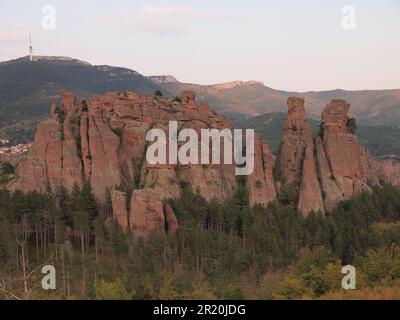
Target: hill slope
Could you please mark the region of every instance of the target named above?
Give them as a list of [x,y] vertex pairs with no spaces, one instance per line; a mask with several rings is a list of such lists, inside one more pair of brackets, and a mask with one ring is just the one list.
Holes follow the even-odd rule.
[[[357,135],[361,144],[371,152],[371,154],[377,158],[384,159],[389,158],[400,159],[400,126],[358,126]],[[286,117],[286,113],[269,113],[248,119],[240,119],[232,122],[236,128],[253,128],[267,140],[272,150],[276,151],[279,145],[282,135],[283,127]],[[319,130],[320,122],[316,120],[309,118],[308,123],[313,131],[314,136],[318,134]]]
[[14,142],[23,141],[31,138],[36,124],[39,120],[48,116],[49,105],[53,99],[57,99],[61,90],[70,90],[75,92],[82,98],[111,91],[135,91],[147,95],[153,95],[155,91],[161,89],[158,85],[133,70],[107,66],[95,66],[75,59],[59,57],[35,57],[35,61],[30,62],[27,57],[0,63],[0,135],[6,135],[14,138]]
[[0,136],[8,136],[12,138],[14,143],[32,141],[34,129],[38,121],[48,116],[48,107],[52,100],[57,99],[61,90],[67,90],[75,92],[80,98],[84,98],[111,91],[133,91],[146,95],[153,95],[156,90],[161,90],[165,96],[179,95],[182,90],[196,90],[198,100],[205,100],[217,111],[223,113],[234,120],[247,118],[273,112],[287,112],[286,100],[290,96],[297,96],[305,98],[307,111],[310,118],[319,120],[322,109],[333,98],[343,98],[352,105],[351,111],[362,125],[388,125],[392,126],[400,124],[400,90],[350,91],[338,90],[318,92],[308,92],[302,93],[277,90],[267,87],[262,82],[252,81],[245,82],[239,81],[213,85],[204,85],[181,83],[172,76],[165,76],[145,77],[133,70],[108,66],[96,66],[75,59],[60,57],[35,57],[35,61],[30,62],[27,57],[0,63]]
[[237,81],[229,83],[214,85],[207,85],[187,84],[174,81],[172,82],[164,82],[160,84],[163,88],[174,94],[178,94],[181,90],[193,90],[197,92],[200,99],[210,101],[217,110],[229,116],[241,114],[253,116],[274,112],[286,112],[287,108],[286,102],[289,96],[294,96],[303,97],[306,101],[306,109],[309,117],[319,120],[322,110],[331,99],[339,98],[345,100],[351,104],[351,112],[362,124],[377,125],[396,125],[400,123],[400,89],[388,90],[370,90],[354,91],[338,90],[315,92],[307,92],[303,93],[295,92],[287,92],[270,88],[259,82],[253,81],[245,82]]

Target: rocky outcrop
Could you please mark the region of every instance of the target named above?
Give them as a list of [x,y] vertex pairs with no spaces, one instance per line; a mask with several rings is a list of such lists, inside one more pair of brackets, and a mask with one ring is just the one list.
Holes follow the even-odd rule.
[[127,204],[126,193],[121,191],[114,190],[111,192],[111,196],[113,212],[114,217],[121,229],[125,231],[129,229],[128,212],[127,208]]
[[[26,156],[17,166],[17,175],[19,179],[10,183],[9,188],[27,191],[36,190],[42,192],[56,191],[62,184],[71,190],[75,184],[80,187],[89,181],[100,203],[105,201],[106,191],[110,190],[114,217],[123,230],[130,230],[138,236],[146,237],[151,233],[175,233],[178,228],[178,222],[171,206],[165,203],[165,199],[180,198],[181,183],[188,184],[206,199],[224,200],[233,194],[237,186],[235,164],[167,164],[149,164],[144,157],[149,146],[145,136],[150,129],[162,128],[168,137],[170,120],[176,122],[178,132],[189,127],[200,133],[202,129],[231,129],[231,124],[226,118],[213,112],[205,102],[197,106],[194,91],[184,91],[181,96],[181,102],[172,102],[166,99],[146,97],[133,93],[110,93],[80,102],[70,93],[61,93],[61,104],[52,103],[49,119],[38,125],[34,143]],[[256,133],[254,148],[254,172],[246,178],[251,204],[267,204],[276,199],[278,194],[287,187],[295,187],[298,191],[297,207],[302,213],[330,211],[340,201],[348,198],[359,192],[371,190],[371,186],[386,183],[400,186],[400,165],[389,161],[378,162],[364,149],[360,146],[348,120],[349,105],[341,100],[332,100],[322,114],[321,134],[314,138],[307,122],[303,98],[288,98],[288,113],[279,150],[276,159],[262,137]],[[127,199],[127,193],[117,190],[133,190],[132,197]]]
[[165,232],[169,234],[175,234],[179,226],[178,222],[172,207],[167,203],[164,205],[160,190],[148,188],[133,191],[130,201],[130,210],[128,210],[127,196],[125,192],[114,190],[111,193],[112,204],[114,217],[121,229],[125,231],[131,230],[135,236],[146,237],[151,233],[156,233],[161,234]]
[[365,191],[370,191],[372,186],[388,183],[396,186],[400,185],[400,164],[396,164],[391,161],[377,161],[360,145],[351,125],[351,119],[348,114],[350,106],[343,100],[336,99],[331,101],[323,111],[320,134],[313,139],[311,131],[307,123],[303,98],[288,98],[288,115],[285,122],[281,145],[278,152],[275,175],[279,178],[278,185],[290,185],[298,188],[298,209],[305,214],[314,211],[331,211],[340,201],[348,199],[358,193]]
[[400,186],[400,163],[394,163],[393,160],[384,160],[386,161],[378,162],[377,165],[377,170],[379,181],[382,182],[390,184],[394,186]]
[[129,213],[130,228],[136,236],[145,237],[152,233],[163,234],[166,230],[166,224],[163,205],[158,191],[154,189],[141,189],[133,191],[131,199],[131,209]]
[[367,182],[367,177],[363,174],[362,161],[363,150],[358,141],[357,137],[348,125],[348,114],[350,105],[342,100],[332,100],[326,107],[322,114],[322,131],[321,133],[322,147],[317,148],[318,153],[317,158],[320,159],[327,158],[329,170],[324,163],[320,164],[326,169],[321,170],[321,180],[326,182],[330,179],[330,183],[323,183],[322,188],[325,198],[325,203],[328,210],[331,210],[338,200],[347,199],[360,192],[371,190]]
[[195,92],[191,91],[183,91],[181,95],[181,101],[183,105],[184,106],[191,109],[195,109],[196,108],[195,99],[196,95]]
[[293,185],[297,187],[299,191],[298,200],[298,209],[305,214],[311,211],[316,211],[324,212],[324,205],[317,175],[314,153],[314,144],[311,130],[307,123],[304,103],[304,99],[292,97],[288,99],[288,114],[284,126],[282,139],[277,156],[277,161],[276,172],[283,185]]
[[165,228],[165,229],[167,233],[172,235],[175,234],[179,227],[179,224],[172,207],[168,204],[168,203],[164,205]]
[[265,205],[275,200],[276,198],[276,191],[273,176],[273,171],[275,160],[267,144],[260,135],[256,134],[255,137],[255,143],[254,150],[255,154],[254,171],[247,179],[247,183],[250,194],[250,200],[251,204],[263,204]]
[[[109,93],[103,96],[96,96],[89,100],[79,101],[71,93],[62,92],[60,105],[52,104],[49,119],[39,124],[34,143],[26,158],[18,166],[17,170],[20,178],[11,184],[11,188],[27,191],[36,190],[43,192],[54,191],[62,185],[71,190],[75,184],[80,187],[86,182],[90,182],[96,195],[101,203],[105,200],[106,190],[113,190],[111,194],[115,218],[123,230],[132,229],[137,235],[144,236],[152,232],[176,231],[178,224],[171,207],[164,208],[162,201],[167,198],[180,198],[180,184],[184,182],[190,185],[208,200],[215,198],[221,200],[232,195],[236,187],[235,165],[180,165],[150,165],[145,159],[147,148],[146,135],[149,129],[160,128],[169,134],[169,121],[177,121],[179,131],[186,128],[195,129],[199,134],[201,129],[231,129],[231,124],[226,118],[213,112],[206,103],[196,106],[195,93],[191,91],[184,91],[181,96],[181,102],[172,102],[166,99],[146,97],[133,93]],[[248,178],[251,183],[251,202],[265,204],[275,199],[276,195],[272,174],[274,160],[267,144],[257,135],[256,160],[256,171]],[[129,210],[126,204],[126,194],[115,189],[120,188],[134,189]]]
[[331,172],[330,165],[329,161],[325,153],[324,146],[321,137],[318,136],[316,139],[316,145],[317,167],[317,171],[319,179],[325,206],[326,210],[330,211],[336,204],[344,199],[343,192],[339,189]]
[[367,179],[368,185],[372,186],[381,184],[386,183],[390,184],[394,186],[400,186],[400,163],[396,163],[392,160],[377,161],[371,156],[367,150],[362,149],[361,160],[363,176]]

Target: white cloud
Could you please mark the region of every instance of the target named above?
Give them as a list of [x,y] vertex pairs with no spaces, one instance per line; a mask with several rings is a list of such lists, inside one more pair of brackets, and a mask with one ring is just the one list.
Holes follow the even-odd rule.
[[9,44],[21,43],[21,41],[26,40],[27,42],[26,38],[27,38],[25,34],[14,32],[0,32],[0,45]]
[[155,16],[171,16],[169,17],[178,16],[183,16],[201,20],[202,19],[223,19],[240,18],[244,16],[218,11],[209,11],[203,10],[189,6],[164,5],[159,6],[151,5],[147,5],[142,8],[143,13]]
[[27,41],[27,37],[28,35],[24,33],[21,29],[25,27],[25,24],[19,21],[15,20],[2,20],[4,21],[0,21],[0,44],[5,45],[13,44],[18,43],[22,41]]
[[0,21],[0,28],[21,28],[25,27],[25,24],[23,22],[17,21]]
[[142,8],[142,12],[154,15],[166,16],[184,14],[189,14],[193,12],[194,10],[192,7],[188,6],[181,6],[167,5],[159,6],[151,5],[147,5]]
[[182,22],[178,22],[170,19],[155,19],[152,17],[144,15],[134,15],[126,13],[116,13],[105,17],[101,18],[102,23],[112,28],[116,29],[120,32],[145,33],[150,33],[162,36],[169,35],[173,35],[189,33],[193,30]]
[[100,18],[102,23],[112,28],[116,28],[119,32],[124,31],[140,33],[151,33],[159,36],[188,34],[194,31],[193,26],[193,22],[201,22],[205,20],[236,20],[244,17],[223,12],[204,11],[190,6],[166,5],[147,5],[134,12],[116,12]]

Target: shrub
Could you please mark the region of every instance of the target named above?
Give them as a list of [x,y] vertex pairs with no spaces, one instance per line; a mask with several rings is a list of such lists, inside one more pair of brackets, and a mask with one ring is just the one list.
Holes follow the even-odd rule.
[[181,98],[179,96],[175,96],[172,101],[175,102],[181,103]]
[[162,97],[163,95],[163,94],[160,90],[156,90],[154,94],[155,97]]
[[97,284],[96,291],[96,299],[99,300],[129,300],[130,296],[123,285],[119,280],[114,282],[108,282],[103,280],[102,279],[98,285]]
[[357,129],[357,123],[356,119],[352,117],[348,117],[347,122],[347,127],[352,133],[356,133]]

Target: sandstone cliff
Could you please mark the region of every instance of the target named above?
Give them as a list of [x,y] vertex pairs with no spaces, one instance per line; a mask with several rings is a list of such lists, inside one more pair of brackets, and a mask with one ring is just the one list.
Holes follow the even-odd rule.
[[[172,208],[163,200],[180,197],[181,183],[188,183],[205,198],[222,200],[232,195],[236,187],[235,165],[151,165],[145,159],[147,147],[146,136],[149,129],[162,128],[167,134],[169,121],[176,121],[180,130],[190,128],[200,133],[200,129],[231,129],[231,124],[226,118],[213,112],[206,103],[197,105],[195,92],[187,91],[181,93],[181,102],[172,102],[166,99],[146,97],[133,93],[110,93],[81,102],[70,93],[62,92],[60,105],[52,104],[50,118],[38,125],[34,144],[26,156],[17,167],[18,180],[11,183],[10,188],[26,191],[37,190],[43,192],[55,191],[62,185],[71,190],[75,184],[81,187],[86,182],[90,182],[99,201],[104,202],[106,190],[110,189],[114,216],[120,227],[125,230],[132,230],[135,235],[146,237],[150,232],[173,233],[178,229],[178,223]],[[332,100],[323,111],[320,135],[314,138],[306,120],[305,100],[293,97],[288,99],[288,113],[279,150],[276,159],[261,135],[255,134],[254,156],[254,172],[246,178],[252,204],[267,204],[276,199],[278,194],[290,186],[298,190],[297,201],[298,210],[306,215],[312,211],[324,213],[331,210],[340,201],[360,192],[371,190],[372,186],[387,183],[400,186],[400,165],[389,161],[378,162],[359,144],[348,117],[349,104],[342,100]],[[120,190],[133,190],[131,196]]]
[[314,143],[311,130],[307,123],[304,103],[304,99],[300,98],[288,98],[288,115],[285,122],[281,145],[278,150],[276,170],[277,174],[283,185],[294,185],[299,189],[298,202],[298,209],[302,212],[307,213],[311,211],[319,211],[324,212],[324,205],[317,175],[314,153]]
[[[199,132],[203,128],[223,129],[232,127],[226,118],[211,111],[207,104],[196,105],[195,92],[185,91],[181,97],[181,102],[173,102],[160,98],[143,97],[135,93],[111,93],[84,101],[79,101],[70,93],[65,92],[61,94],[61,102],[59,106],[53,103],[50,118],[39,124],[33,145],[25,160],[20,163],[17,169],[20,178],[9,187],[26,191],[37,190],[42,192],[55,191],[62,185],[71,190],[74,184],[81,187],[85,181],[90,182],[99,201],[104,201],[107,188],[113,190],[112,199],[115,218],[123,229],[130,229],[142,236],[152,231],[162,231],[175,232],[178,225],[171,207],[165,207],[162,200],[180,197],[180,183],[184,182],[188,183],[208,200],[215,198],[221,200],[231,195],[236,187],[235,165],[150,165],[144,160],[147,148],[146,135],[151,128],[161,128],[168,132],[168,121],[177,121],[179,129],[192,128]],[[265,204],[275,199],[276,195],[272,175],[274,159],[267,145],[260,136],[256,136],[256,170],[248,179],[251,192],[251,202]],[[135,189],[128,202],[124,193],[120,189]]]
[[325,199],[325,206],[329,211],[340,200],[349,198],[355,194],[364,191],[369,191],[366,174],[363,171],[362,165],[364,150],[360,145],[355,134],[348,125],[348,114],[350,105],[342,100],[332,100],[326,107],[322,114],[322,132],[318,142],[317,155],[321,169],[319,170],[322,183],[322,188]]
[[400,164],[396,164],[391,161],[385,161],[379,162],[373,159],[367,150],[360,146],[356,135],[351,125],[352,119],[348,116],[350,105],[344,101],[336,99],[331,101],[325,108],[322,114],[320,134],[313,139],[311,131],[307,123],[303,98],[288,98],[288,114],[285,124],[281,144],[277,154],[276,175],[280,180],[279,185],[293,185],[298,188],[298,210],[306,214],[313,210],[323,212],[332,210],[338,202],[349,198],[362,191],[370,191],[372,186],[378,186],[385,182],[396,186],[400,185]]

